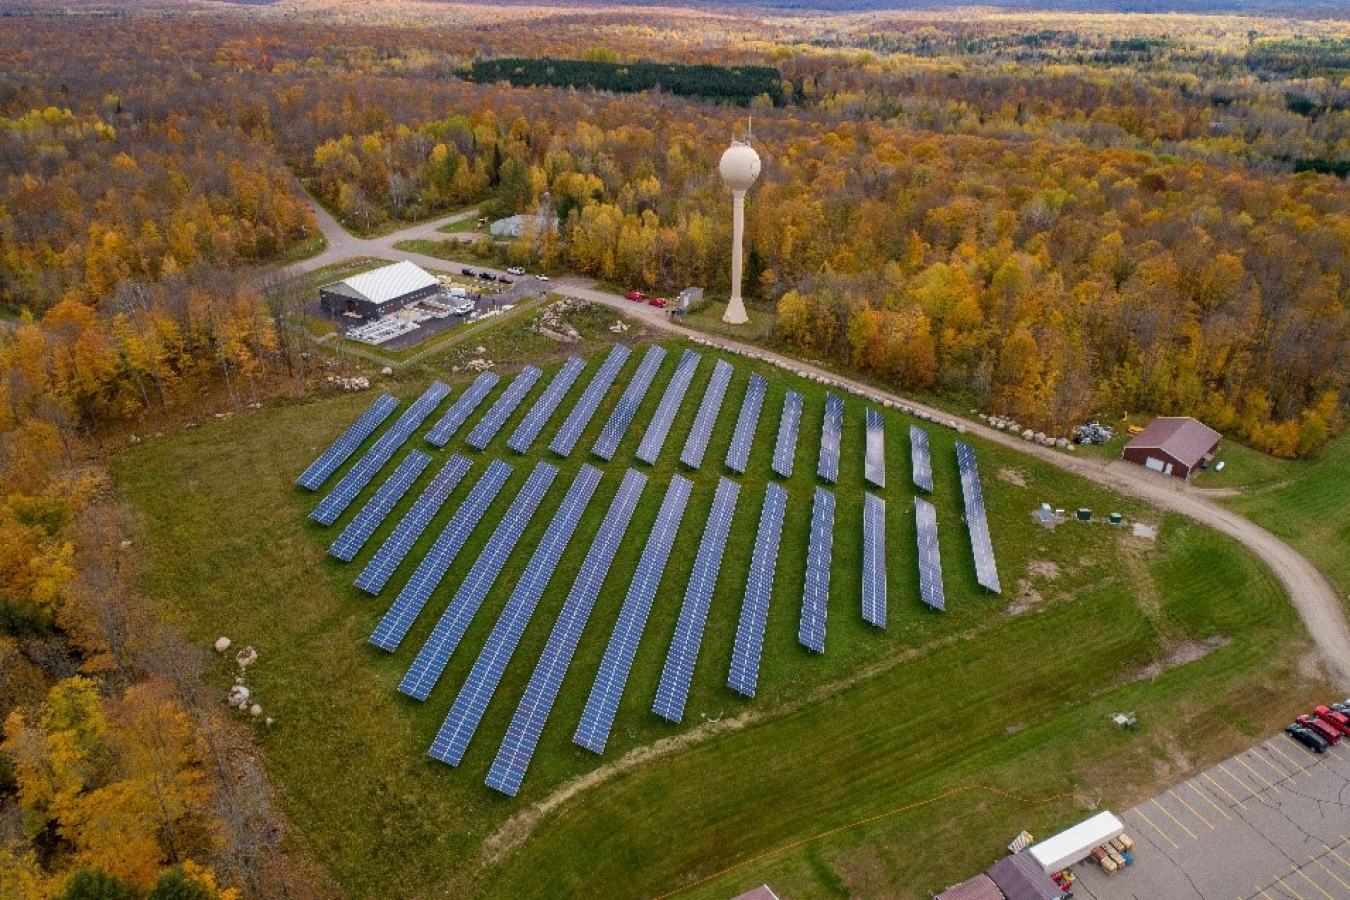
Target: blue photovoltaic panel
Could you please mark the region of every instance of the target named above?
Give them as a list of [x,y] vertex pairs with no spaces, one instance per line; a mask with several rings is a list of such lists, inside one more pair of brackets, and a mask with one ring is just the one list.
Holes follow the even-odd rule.
[[410,436],[425,420],[451,390],[438,380],[428,388],[370,448],[336,485],[311,514],[309,518],[328,527],[335,521]]
[[601,478],[601,472],[590,465],[583,465],[515,587],[430,748],[429,755],[452,766],[460,763],[528,623]]
[[833,393],[828,393],[826,400],[822,429],[818,467],[818,476],[831,483],[837,483],[841,448],[843,405],[842,400]]
[[355,422],[298,477],[297,484],[310,490],[317,490],[359,447],[393,412],[398,407],[398,400],[388,394],[380,396],[364,414]]
[[350,562],[421,473],[431,463],[431,457],[415,449],[403,461],[352,520],[330,547],[329,554],[345,562]]
[[924,603],[938,610],[945,610],[945,597],[943,589],[935,507],[924,498],[916,498],[915,507],[919,569],[920,597]]
[[799,643],[818,653],[823,653],[824,649],[831,569],[835,503],[834,494],[818,486],[815,491],[799,629]]
[[569,456],[631,353],[624,345],[616,344],[568,416],[550,444],[550,451],[564,457]]
[[700,467],[734,370],[731,365],[720,359],[715,364],[713,373],[710,380],[681,454],[681,462],[695,470]]
[[961,441],[956,441],[956,448],[967,523],[976,567],[977,581],[981,586],[995,593],[1001,592],[984,501],[974,451],[971,446]]
[[649,464],[654,464],[662,448],[692,379],[701,357],[691,350],[685,350],[660,402],[645,432],[636,454],[638,459]]
[[497,383],[499,377],[494,373],[485,371],[480,374],[470,386],[448,410],[445,414],[429,431],[427,437],[428,442],[438,447],[444,447],[467,419],[482,402]]
[[623,437],[646,394],[666,353],[665,349],[654,344],[647,351],[635,374],[630,380],[594,445],[592,451],[595,455],[607,461],[612,459]]
[[672,722],[679,723],[682,719],[727,538],[739,494],[739,485],[725,478],[720,478],[712,507],[701,541],[652,708],[655,713]]
[[739,474],[745,474],[767,387],[767,380],[759,374],[752,374],[744,399],[726,459],[726,466]]
[[769,483],[760,519],[728,676],[728,686],[747,697],[755,697],[765,627],[772,590],[787,499],[786,490],[776,483]]
[[383,588],[437,512],[471,467],[470,461],[457,453],[448,460],[369,562],[355,581],[355,587],[375,596]]
[[541,369],[527,364],[470,433],[466,440],[469,446],[483,451],[542,375]]
[[459,584],[457,591],[400,684],[399,691],[418,700],[425,700],[439,678],[539,505],[557,475],[557,468],[540,461],[515,497],[469,572]]
[[866,411],[865,480],[878,488],[885,488],[884,427],[884,420],[880,413],[869,407]]
[[466,498],[416,569],[369,639],[371,643],[391,652],[395,650],[423,608],[461,548],[512,471],[510,466],[495,459]]
[[913,481],[916,486],[930,493],[934,491],[928,435],[926,430],[911,424],[910,429]]
[[873,494],[865,492],[863,512],[862,618],[876,627],[885,628],[887,620],[887,577],[885,559],[885,501]]
[[776,443],[772,466],[772,470],[781,477],[788,478],[792,474],[803,404],[802,395],[789,389],[785,397]]
[[575,743],[596,753],[603,753],[649,614],[692,489],[692,482],[676,474],[672,479],[634,574],[574,736]]
[[521,422],[507,442],[507,447],[519,453],[523,453],[527,451],[554,413],[567,393],[579,377],[586,364],[584,360],[578,357],[570,357],[554,377],[547,388]]
[[486,785],[510,796],[516,796],[597,597],[647,479],[642,473],[629,469],[608,511],[575,580],[514,715],[486,779]]

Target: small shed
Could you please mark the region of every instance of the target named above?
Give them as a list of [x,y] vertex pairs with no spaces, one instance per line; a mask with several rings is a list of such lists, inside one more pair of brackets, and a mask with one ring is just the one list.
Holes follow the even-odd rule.
[[1002,892],[988,875],[982,873],[969,880],[954,886],[935,896],[933,900],[1008,900]]
[[1024,851],[1002,859],[984,872],[1008,900],[1058,900],[1061,896],[1060,888],[1029,851]]
[[1035,858],[1044,872],[1050,873],[1060,871],[1086,858],[1093,849],[1124,833],[1124,826],[1120,819],[1107,810],[1029,848],[1027,852]]
[[540,233],[547,229],[556,231],[560,224],[557,217],[551,217],[518,214],[491,222],[489,229],[490,236],[501,238],[518,238],[530,231]]
[[1190,417],[1160,417],[1152,421],[1143,431],[1128,442],[1123,451],[1123,459],[1162,473],[1187,479],[1205,462],[1211,459],[1222,436],[1217,431]]

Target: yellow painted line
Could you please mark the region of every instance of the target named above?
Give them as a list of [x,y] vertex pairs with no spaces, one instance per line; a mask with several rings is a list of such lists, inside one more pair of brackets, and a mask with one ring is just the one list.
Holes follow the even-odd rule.
[[1144,814],[1137,806],[1134,811],[1154,830],[1172,845],[1173,849],[1179,849],[1179,845],[1174,841]]
[[[1337,875],[1321,861],[1310,855],[1309,859],[1316,864],[1341,885],[1350,891],[1350,883],[1348,883]],[[1333,852],[1330,847],[1327,847],[1328,852]]]
[[1252,752],[1251,755],[1260,760],[1278,774],[1277,782],[1287,779],[1290,784],[1296,784],[1293,777],[1293,773],[1289,773],[1277,766],[1267,757],[1262,754]]
[[1194,840],[1197,836],[1179,820],[1161,805],[1155,797],[1150,801],[1160,810],[1188,835]]
[[1207,826],[1210,830],[1214,830],[1214,826],[1173,790],[1169,788],[1169,794],[1184,806],[1198,819]]
[[1273,791],[1279,791],[1275,784],[1271,782],[1243,760],[1241,757],[1234,757],[1235,760],[1250,772],[1257,778],[1262,781]]
[[1317,755],[1310,754],[1312,761],[1310,765],[1302,765],[1289,756],[1277,745],[1271,744],[1269,747],[1296,767],[1297,771],[1301,772],[1305,772],[1313,765],[1325,765]]
[[[1328,846],[1328,851],[1340,861],[1344,865],[1348,868],[1350,868],[1350,863],[1338,854],[1335,849]],[[1341,835],[1343,842],[1347,841],[1345,837]]]
[[[1277,879],[1277,883],[1281,886],[1282,889],[1286,890],[1293,895],[1296,900],[1305,900],[1293,887],[1288,884],[1287,885],[1282,877],[1281,879]],[[1294,871],[1297,871],[1296,866]]]
[[1336,900],[1333,896],[1328,893],[1315,882],[1299,867],[1295,867],[1294,871],[1302,877],[1329,900]]
[[1266,898],[1266,900],[1271,900],[1270,896],[1269,896],[1265,890],[1258,885],[1257,888],[1258,891],[1262,897]]
[[1244,782],[1236,776],[1221,763],[1218,767],[1226,773],[1231,779],[1245,790],[1251,792],[1252,797],[1263,803],[1267,802],[1263,796],[1251,788],[1251,786]]
[[1216,787],[1220,791],[1245,811],[1246,809],[1245,804],[1234,796],[1225,788],[1215,780],[1207,773],[1202,773],[1203,777]]
[[1191,787],[1196,794],[1203,799],[1217,812],[1226,819],[1231,819],[1230,815],[1213,801],[1213,799],[1206,793],[1202,791],[1192,782],[1185,783]]

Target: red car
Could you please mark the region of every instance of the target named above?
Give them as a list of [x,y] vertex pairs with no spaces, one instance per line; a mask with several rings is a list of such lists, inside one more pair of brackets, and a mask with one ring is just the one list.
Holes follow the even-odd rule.
[[666,307],[668,302],[666,298],[660,297],[655,297],[647,300],[648,304],[655,307],[662,308]]
[[1331,745],[1337,744],[1341,737],[1341,733],[1336,729],[1316,717],[1308,715],[1302,715],[1297,718],[1298,722],[1321,736]]
[[625,294],[625,299],[633,301],[641,301],[645,299],[645,295],[637,291],[632,291]]
[[1324,706],[1317,706],[1314,712],[1318,718],[1335,729],[1343,735],[1350,735],[1350,718],[1344,714]]

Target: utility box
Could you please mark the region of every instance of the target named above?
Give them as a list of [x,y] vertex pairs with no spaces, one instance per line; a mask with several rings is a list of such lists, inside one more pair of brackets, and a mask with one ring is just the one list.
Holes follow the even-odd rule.
[[1088,522],[1092,520],[1092,510],[1085,508],[1079,508],[1076,512],[1076,516],[1079,521]]

